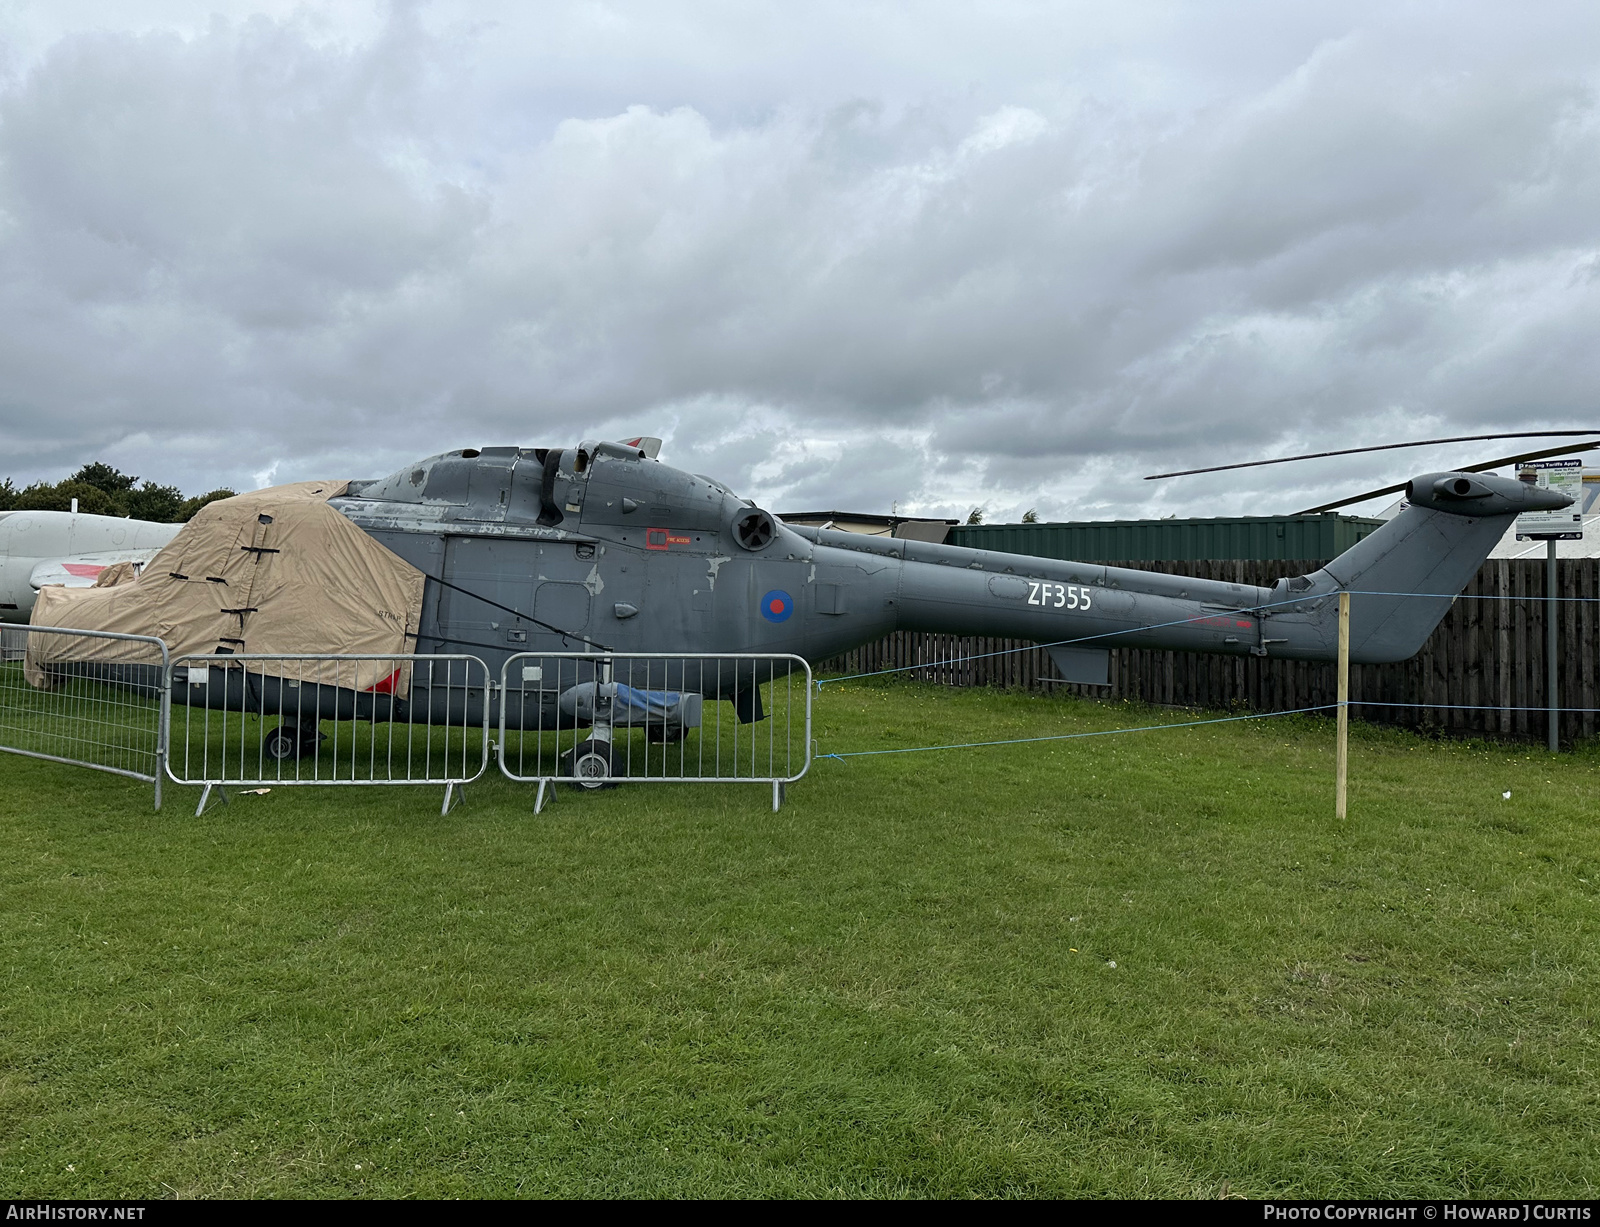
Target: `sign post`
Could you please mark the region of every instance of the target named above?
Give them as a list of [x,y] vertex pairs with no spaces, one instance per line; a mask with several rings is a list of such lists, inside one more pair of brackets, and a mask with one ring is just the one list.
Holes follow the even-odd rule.
[[1350,615],[1350,592],[1341,590],[1338,597],[1337,683],[1336,744],[1336,818],[1343,821],[1347,815],[1348,739],[1348,694]]
[[1572,505],[1556,511],[1529,512],[1518,516],[1515,527],[1518,540],[1546,540],[1547,546],[1546,652],[1547,662],[1547,746],[1552,753],[1559,748],[1557,581],[1557,541],[1583,539],[1582,497],[1582,460],[1572,459],[1526,462],[1519,470],[1519,479],[1572,497]]

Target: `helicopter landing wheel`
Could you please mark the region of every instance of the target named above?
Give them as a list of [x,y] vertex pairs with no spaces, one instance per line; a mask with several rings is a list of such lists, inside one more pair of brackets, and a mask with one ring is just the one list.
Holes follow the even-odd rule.
[[321,735],[315,728],[301,729],[293,725],[280,724],[266,735],[263,745],[267,758],[275,762],[285,762],[299,759],[312,753],[321,739]]
[[571,774],[578,787],[591,790],[616,786],[599,778],[613,774],[613,755],[611,743],[593,739],[579,743],[572,752]]

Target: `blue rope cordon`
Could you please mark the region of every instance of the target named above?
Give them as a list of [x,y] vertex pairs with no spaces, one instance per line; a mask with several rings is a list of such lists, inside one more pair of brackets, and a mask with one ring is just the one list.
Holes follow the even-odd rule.
[[[1068,646],[1209,620],[1217,616],[1214,612],[1164,622],[1146,624],[1090,635],[971,655],[953,657],[947,660],[925,662],[833,678],[815,679],[815,685],[819,693],[826,684],[926,669],[947,667],[968,662],[1058,646]],[[1547,603],[1557,602],[1600,603],[1600,598],[1519,596],[1484,594],[1457,594],[1383,591],[1349,589],[1349,595],[1440,599],[1495,600],[1526,600]],[[1247,613],[1337,598],[1339,590],[1248,607],[1237,612]],[[1419,706],[1415,704],[1399,704],[1399,706]],[[1496,707],[1492,710],[1510,710]]]
[[[1210,620],[1218,616],[1216,611],[1163,622],[1145,624],[1079,637],[1046,642],[1037,642],[1027,646],[952,658],[946,661],[928,662],[826,679],[818,679],[816,683],[818,690],[826,683],[834,683],[901,672],[944,666],[1057,646],[1068,646],[1152,630]],[[1240,608],[1235,612],[1246,613],[1324,600],[1337,596],[1337,592],[1325,592],[1312,596],[1291,598],[1281,601]]]
[[[815,760],[832,759],[843,762],[852,757],[886,755],[1035,743],[1172,729],[1186,728],[1337,710],[1340,704],[1335,702],[1279,712],[1258,713],[1193,721],[1027,738],[850,752],[833,752],[817,755]],[[1414,707],[1430,710],[1469,710],[1549,712],[1548,707],[1504,707],[1492,705],[1463,705],[1384,702],[1351,699],[1344,706]],[[1579,708],[1561,707],[1556,712],[1577,714],[1600,712],[1600,708]]]
[[1254,713],[1245,715],[1176,723],[993,741],[848,752],[837,752],[817,757],[841,760],[862,756],[871,756],[1035,743],[1172,729],[1188,728],[1225,723],[1266,719],[1327,710],[1338,708],[1336,703],[1272,713]]
[[[1553,597],[1530,594],[1460,594],[1409,592],[1393,592],[1374,590],[1348,589],[1351,595],[1366,595],[1392,597],[1424,597],[1433,599],[1503,601],[1529,601],[1546,604],[1551,603],[1600,603],[1600,598],[1570,597]],[[1324,599],[1329,596],[1337,596],[1337,590],[1331,593],[1325,593],[1316,599]]]
[[[1500,711],[1507,712],[1519,711],[1545,713],[1551,710],[1548,706],[1519,706],[1491,704],[1478,705],[1383,701],[1351,698],[1346,704],[1352,708],[1366,706],[1436,710]],[[1572,707],[1559,707],[1555,709],[1558,713],[1591,713],[1600,712],[1600,708]]]
[[[946,661],[927,662],[852,675],[816,680],[819,692],[824,684],[928,668],[939,667],[1044,648],[1086,643],[1118,636],[1209,620],[1217,617],[1217,613],[1207,613],[1160,623],[1145,624],[1080,637],[1033,644],[1028,646],[952,658]],[[1237,612],[1250,613],[1257,609],[1271,608],[1279,604],[1301,603],[1294,601],[1251,607]]]

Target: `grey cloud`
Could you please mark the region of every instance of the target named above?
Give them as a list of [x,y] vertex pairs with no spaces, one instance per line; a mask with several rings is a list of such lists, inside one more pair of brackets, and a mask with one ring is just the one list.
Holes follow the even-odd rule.
[[380,473],[445,446],[645,432],[669,435],[667,455],[770,502],[960,512],[977,502],[1056,515],[1280,509],[1461,457],[1460,451],[1153,488],[1140,473],[1298,448],[1592,418],[1600,204],[1594,21],[1575,9],[1525,22],[1484,9],[1441,39],[1423,9],[1370,9],[1287,18],[1242,5],[1205,33],[1145,16],[1089,24],[1078,39],[1004,9],[980,32],[955,9],[934,8],[914,42],[933,69],[886,49],[906,28],[891,8],[820,10],[802,28],[777,11],[615,9],[612,28],[581,6],[554,9],[544,30],[512,10],[480,20],[448,8],[398,8],[372,37],[333,39],[293,18],[220,20],[186,31],[64,33],[0,86],[0,426],[16,476],[54,475],[95,455],[185,486]]

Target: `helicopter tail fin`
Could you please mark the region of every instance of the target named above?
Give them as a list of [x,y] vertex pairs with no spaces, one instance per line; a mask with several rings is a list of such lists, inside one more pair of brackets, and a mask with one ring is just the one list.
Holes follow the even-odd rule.
[[[1408,484],[1406,504],[1398,515],[1315,573],[1279,583],[1272,598],[1287,620],[1299,621],[1294,609],[1343,590],[1351,591],[1351,660],[1358,663],[1383,663],[1407,659],[1420,649],[1519,513],[1561,509],[1573,501],[1565,496],[1517,480],[1460,472],[1420,475]],[[1311,618],[1336,635],[1336,610],[1321,602]]]

